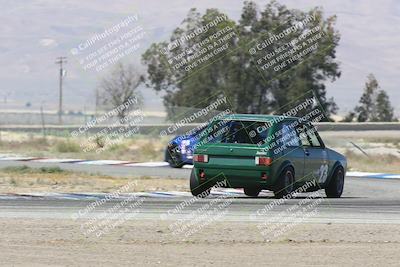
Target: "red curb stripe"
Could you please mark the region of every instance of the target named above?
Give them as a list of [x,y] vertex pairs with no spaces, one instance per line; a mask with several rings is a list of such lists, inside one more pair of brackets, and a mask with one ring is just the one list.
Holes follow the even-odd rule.
[[36,158],[22,159],[15,160],[18,161],[31,161],[38,160],[47,159],[49,158],[42,157],[38,157]]

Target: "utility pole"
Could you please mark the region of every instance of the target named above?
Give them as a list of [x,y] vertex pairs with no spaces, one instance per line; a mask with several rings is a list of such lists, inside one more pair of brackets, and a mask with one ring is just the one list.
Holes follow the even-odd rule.
[[66,57],[58,57],[56,62],[54,63],[59,64],[60,68],[59,75],[59,106],[58,113],[59,123],[61,126],[62,122],[62,114],[63,110],[62,103],[62,86],[64,73],[63,66],[64,63],[67,63]]

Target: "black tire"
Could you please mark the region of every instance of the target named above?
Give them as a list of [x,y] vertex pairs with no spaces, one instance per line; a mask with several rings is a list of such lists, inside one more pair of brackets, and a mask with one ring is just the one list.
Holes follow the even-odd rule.
[[260,189],[256,188],[244,188],[244,191],[245,195],[252,197],[257,197],[261,191]]
[[193,196],[196,196],[200,198],[204,198],[208,196],[210,193],[211,189],[212,188],[208,186],[203,184],[203,185],[199,183],[195,175],[195,169],[192,169],[190,177],[190,189]]
[[274,191],[274,194],[275,198],[282,198],[287,195],[291,193],[294,189],[294,169],[291,167],[286,167],[282,172],[278,179],[279,179],[277,183],[277,187]]
[[183,168],[181,167],[185,164],[181,161],[181,155],[177,152],[175,151],[176,147],[176,144],[175,146],[166,148],[165,157],[166,163],[167,161],[171,168]]
[[325,189],[325,192],[328,198],[340,198],[343,192],[344,184],[344,170],[342,166],[338,166],[335,170],[328,185]]

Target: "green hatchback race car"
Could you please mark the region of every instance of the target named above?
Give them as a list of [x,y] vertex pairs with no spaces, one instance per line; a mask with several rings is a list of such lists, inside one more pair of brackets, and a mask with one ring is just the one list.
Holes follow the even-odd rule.
[[308,121],[301,118],[270,115],[233,114],[214,121],[203,131],[193,156],[194,166],[190,179],[190,187],[192,195],[202,197],[209,195],[211,188],[224,182],[224,187],[233,188],[243,188],[246,195],[256,197],[264,189],[274,192],[275,197],[280,198],[305,185],[313,185],[307,187],[305,191],[310,192],[325,189],[327,197],[338,198],[342,195],[347,162],[344,156],[326,147],[314,126]]

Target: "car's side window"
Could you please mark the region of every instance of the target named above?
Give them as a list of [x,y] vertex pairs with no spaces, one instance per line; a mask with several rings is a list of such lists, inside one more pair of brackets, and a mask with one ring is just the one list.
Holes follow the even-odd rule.
[[297,129],[299,136],[301,144],[304,147],[311,146],[311,142],[310,138],[307,134],[307,127],[304,125],[300,125]]
[[307,133],[309,137],[311,144],[314,147],[322,147],[322,145],[318,138],[316,134],[316,129],[313,127],[309,125],[307,127]]
[[281,130],[282,129],[281,133],[282,133],[281,139],[281,143],[286,145],[288,147],[298,147],[300,146],[300,142],[299,138],[295,129],[291,124],[292,123],[284,123],[283,122]]

